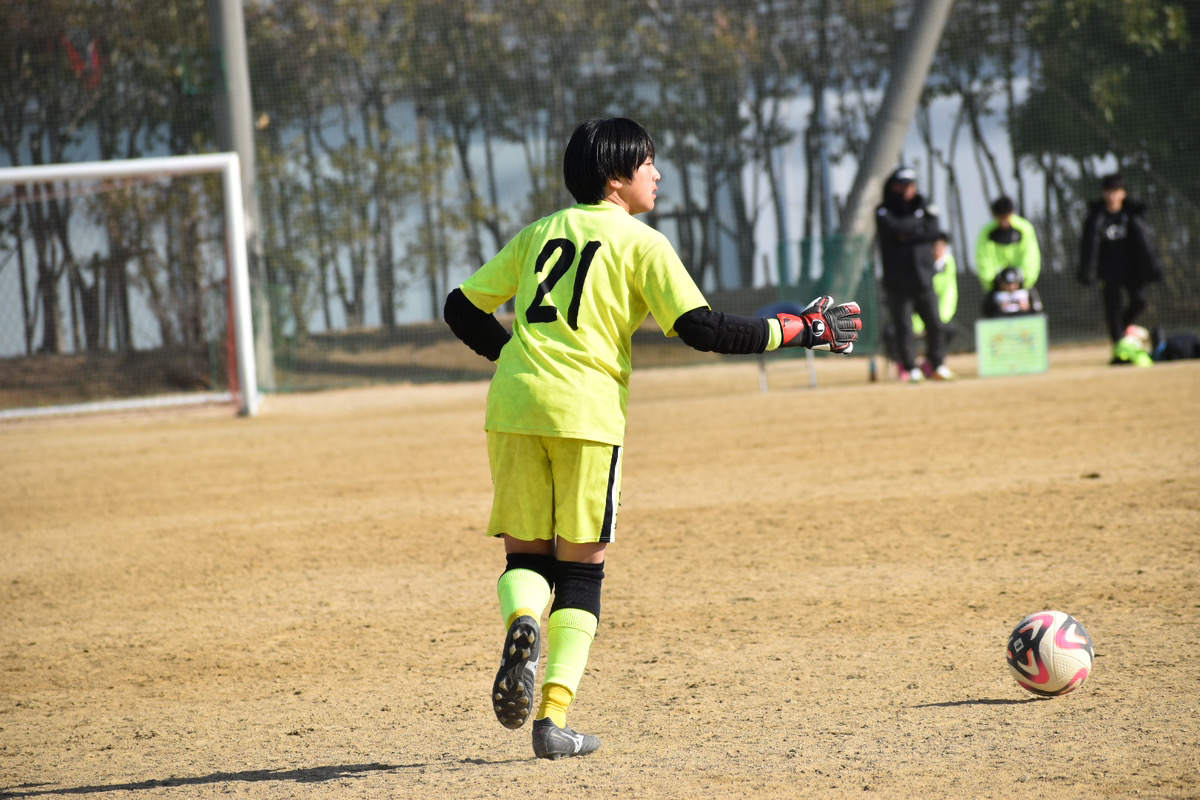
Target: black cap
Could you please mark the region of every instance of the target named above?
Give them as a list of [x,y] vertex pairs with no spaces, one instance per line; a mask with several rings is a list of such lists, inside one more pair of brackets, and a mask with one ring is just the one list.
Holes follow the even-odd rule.
[[892,173],[888,180],[889,183],[917,183],[917,177],[915,170],[907,167],[900,167]]
[[1115,173],[1104,176],[1101,181],[1102,190],[1116,190],[1125,188],[1124,180],[1120,174]]
[[1024,279],[1023,271],[1018,268],[1009,266],[1004,268],[998,275],[996,281],[998,283],[1014,283],[1020,286],[1023,285]]

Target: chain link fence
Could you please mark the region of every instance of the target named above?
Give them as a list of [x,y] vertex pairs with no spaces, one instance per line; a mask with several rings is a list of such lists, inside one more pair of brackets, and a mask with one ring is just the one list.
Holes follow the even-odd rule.
[[[655,137],[662,182],[658,207],[645,220],[667,233],[715,307],[742,313],[803,295],[829,278],[822,254],[836,249],[842,207],[912,8],[910,1],[632,2],[411,0],[250,0],[245,7],[256,138],[262,269],[270,314],[256,320],[272,336],[274,387],[282,391],[396,380],[476,379],[491,369],[453,341],[439,320],[442,298],[529,221],[571,202],[559,177],[562,149],[576,123],[591,116],[625,115],[642,121]],[[1006,194],[1035,226],[1044,256],[1038,289],[1047,308],[1051,343],[1106,340],[1099,293],[1075,280],[1084,215],[1105,173],[1122,171],[1132,195],[1145,203],[1166,273],[1151,289],[1144,321],[1173,331],[1200,328],[1197,223],[1200,219],[1200,153],[1192,141],[1200,113],[1200,5],[1187,3],[1103,0],[1066,4],[1045,2],[956,3],[901,159],[920,173],[922,190],[941,206],[959,271],[959,330],[968,332],[982,302],[973,249],[993,199]],[[206,1],[13,0],[0,11],[0,166],[211,152],[216,149],[215,96],[223,86],[222,53],[212,50]],[[105,296],[136,310],[138,263],[128,236],[88,236],[110,223],[71,216],[68,199],[28,188],[0,193],[0,404],[30,359],[74,358],[74,385],[87,385],[86,364],[166,345],[119,334],[120,316],[103,317],[87,336],[86,297]],[[879,326],[873,255],[862,267],[861,298]],[[678,363],[647,334],[644,363]],[[153,212],[170,221],[177,211],[165,208],[122,221],[130,232]],[[55,387],[34,385],[35,400],[52,402]],[[176,314],[194,313],[195,300],[179,296]],[[178,241],[190,228],[185,219],[168,226]],[[953,349],[973,347],[969,333],[952,341]],[[225,345],[206,337],[215,359]]]

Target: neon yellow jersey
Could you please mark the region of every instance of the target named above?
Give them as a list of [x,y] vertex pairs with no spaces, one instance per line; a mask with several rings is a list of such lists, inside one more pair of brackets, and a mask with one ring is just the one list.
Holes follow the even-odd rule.
[[615,204],[604,202],[594,205],[575,205],[530,224],[460,287],[473,305],[490,314],[513,297],[516,313],[512,339],[503,347],[489,391],[485,426],[488,430],[583,439],[617,445],[623,444],[631,364],[631,336],[650,313],[669,337],[675,335],[673,324],[685,312],[707,306],[707,302],[664,235],[646,225]]

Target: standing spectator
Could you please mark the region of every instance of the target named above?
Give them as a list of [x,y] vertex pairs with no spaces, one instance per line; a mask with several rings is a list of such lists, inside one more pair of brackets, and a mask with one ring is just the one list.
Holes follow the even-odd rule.
[[1090,203],[1083,229],[1078,278],[1081,283],[1091,287],[1099,280],[1102,287],[1103,307],[1111,340],[1115,345],[1123,338],[1126,330],[1146,307],[1145,285],[1162,279],[1162,269],[1154,244],[1152,231],[1144,219],[1145,205],[1128,198],[1122,177],[1118,173],[1102,177],[1102,199]]
[[882,278],[891,320],[895,330],[900,381],[922,380],[922,371],[916,368],[916,349],[912,322],[914,311],[925,324],[927,358],[931,375],[940,380],[952,380],[953,374],[944,363],[945,347],[942,322],[938,312],[938,298],[933,285],[935,270],[933,244],[941,234],[936,212],[918,192],[915,171],[902,166],[890,175],[884,186],[882,202],[877,208],[876,218],[877,234],[882,265]]
[[[954,327],[952,321],[956,313],[958,301],[957,264],[950,247],[949,235],[942,231],[933,244],[934,268],[933,287],[938,300],[938,314],[942,323],[944,347],[947,348],[954,335]],[[920,317],[914,313],[913,318],[913,335],[921,335],[926,329]],[[925,377],[933,377],[935,373],[929,361],[922,363],[922,372]]]
[[995,290],[995,278],[1006,266],[1020,270],[1024,277],[1023,289],[1033,289],[1040,274],[1041,254],[1034,227],[1028,220],[1016,214],[1014,202],[1008,196],[1000,196],[991,205],[993,220],[984,226],[979,235],[976,245],[976,266],[984,293]]

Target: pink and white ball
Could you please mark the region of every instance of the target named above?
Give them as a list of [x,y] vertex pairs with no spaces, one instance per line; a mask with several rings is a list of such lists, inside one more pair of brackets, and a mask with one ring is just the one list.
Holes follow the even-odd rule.
[[1093,669],[1094,657],[1093,643],[1086,629],[1071,615],[1055,610],[1046,610],[1026,616],[1012,631],[1007,645],[1007,662],[1017,682],[1028,691],[1041,696],[1056,696],[1069,693],[1084,684]]

